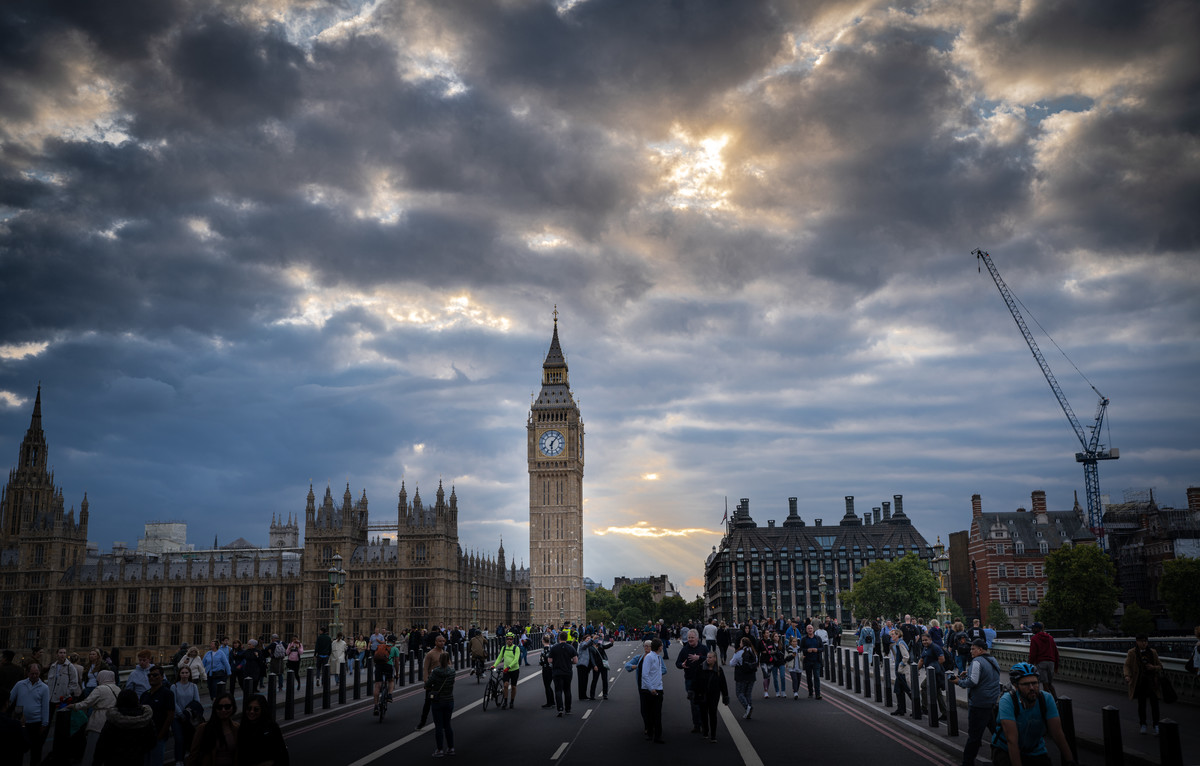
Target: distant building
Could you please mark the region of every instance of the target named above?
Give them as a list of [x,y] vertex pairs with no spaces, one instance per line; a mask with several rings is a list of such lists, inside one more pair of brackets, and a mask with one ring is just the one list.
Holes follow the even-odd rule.
[[1175,558],[1200,556],[1200,487],[1189,487],[1187,491],[1187,509],[1178,509],[1158,506],[1152,492],[1147,492],[1145,499],[1135,498],[1122,503],[1106,505],[1103,517],[1110,552],[1115,561],[1122,602],[1126,607],[1134,603],[1150,610],[1161,619],[1166,618],[1166,610],[1158,595],[1158,585],[1162,575],[1164,562]]
[[980,494],[972,495],[972,517],[968,547],[973,591],[977,591],[986,622],[999,622],[1002,616],[986,612],[992,601],[1000,602],[1013,626],[1034,622],[1033,614],[1046,594],[1047,584],[1045,560],[1050,553],[1064,546],[1097,544],[1086,523],[1086,514],[1076,496],[1072,510],[1048,511],[1045,491],[1037,490],[1031,494],[1032,512],[1019,508],[1011,512],[984,512]]
[[646,584],[650,585],[655,604],[661,603],[664,598],[678,595],[674,586],[668,579],[668,575],[663,575],[630,578],[626,577],[615,577],[612,591],[613,595],[618,597],[622,588],[629,585],[639,585]]
[[969,550],[970,533],[967,529],[949,534],[946,552],[949,558],[948,588],[951,600],[962,608],[966,616],[981,617],[982,607],[977,605],[971,573]]
[[[240,639],[299,635],[307,643],[335,619],[328,573],[337,553],[347,574],[338,614],[345,633],[366,633],[375,625],[394,628],[460,621],[474,613],[483,625],[526,622],[530,611],[529,570],[507,564],[502,543],[495,558],[462,551],[458,536],[458,499],[452,486],[448,498],[439,481],[433,504],[425,504],[415,488],[411,500],[402,482],[394,515],[371,522],[365,490],[355,501],[348,485],[339,505],[327,486],[320,503],[310,485],[304,510],[303,539],[298,517],[271,518],[268,548],[260,548],[242,538],[201,551],[186,543],[186,525],[181,522],[151,522],[134,552],[118,542],[108,554],[88,542],[89,502],[85,493],[78,512],[64,509],[63,492],[49,471],[39,387],[30,425],[0,498],[0,648],[62,647],[83,652],[94,647],[120,650],[122,660],[141,647],[168,654],[183,642],[202,645],[222,635]],[[477,587],[478,601],[471,599],[472,584]]]
[[729,522],[726,533],[707,559],[705,569],[705,599],[709,616],[737,622],[769,615],[772,611],[789,616],[814,616],[822,613],[821,580],[826,584],[824,612],[845,624],[851,620],[851,613],[841,605],[841,593],[850,590],[861,577],[861,570],[871,562],[895,560],[913,552],[927,564],[933,557],[933,550],[903,511],[902,495],[894,495],[895,511],[889,501],[860,518],[855,514],[853,496],[845,497],[845,512],[837,526],[824,526],[820,518],[810,527],[797,514],[797,498],[789,498],[789,514],[779,527],[772,518],[763,528],[750,517],[749,500],[744,497]]
[[584,577],[583,580],[585,590],[589,592],[593,592],[597,590],[600,586],[600,584],[596,582],[589,577]]

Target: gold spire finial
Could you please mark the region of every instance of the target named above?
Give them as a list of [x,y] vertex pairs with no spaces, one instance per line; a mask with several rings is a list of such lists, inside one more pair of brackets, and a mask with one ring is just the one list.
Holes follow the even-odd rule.
[[558,313],[557,306],[555,303],[553,313],[554,321],[555,325],[557,325]]

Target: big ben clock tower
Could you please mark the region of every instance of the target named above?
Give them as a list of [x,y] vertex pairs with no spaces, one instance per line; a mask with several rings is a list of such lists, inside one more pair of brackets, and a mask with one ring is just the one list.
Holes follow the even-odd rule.
[[582,570],[584,425],[570,389],[567,364],[560,345],[557,326],[558,312],[555,308],[553,337],[543,367],[541,389],[529,413],[527,445],[530,486],[530,572],[533,603],[532,620],[535,624],[557,624],[564,620],[582,622],[585,618],[585,593]]

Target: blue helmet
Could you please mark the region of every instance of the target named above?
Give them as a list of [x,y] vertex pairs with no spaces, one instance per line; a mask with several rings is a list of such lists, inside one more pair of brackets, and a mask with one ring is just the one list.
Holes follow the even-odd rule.
[[1016,684],[1020,678],[1028,676],[1039,676],[1039,671],[1035,666],[1027,662],[1020,662],[1012,665],[1009,672],[1011,683]]

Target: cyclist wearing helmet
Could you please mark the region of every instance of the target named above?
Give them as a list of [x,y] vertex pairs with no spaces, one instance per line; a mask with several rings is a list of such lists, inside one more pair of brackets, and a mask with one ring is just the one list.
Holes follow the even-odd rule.
[[1051,766],[1051,760],[1045,745],[1045,735],[1050,734],[1059,749],[1065,766],[1076,766],[1073,756],[1064,734],[1054,696],[1041,690],[1037,667],[1025,661],[1011,666],[1010,675],[1014,691],[1000,696],[998,707],[997,725],[992,741],[992,762],[997,766]]
[[396,636],[389,634],[383,643],[378,646],[373,657],[375,671],[374,706],[373,715],[379,715],[379,704],[381,687],[390,702],[394,681],[394,672],[399,666],[400,651],[396,646]]
[[505,645],[501,648],[493,665],[494,668],[502,668],[504,672],[504,702],[500,709],[515,708],[515,697],[520,666],[520,649],[515,642],[515,634],[510,631],[505,634]]

